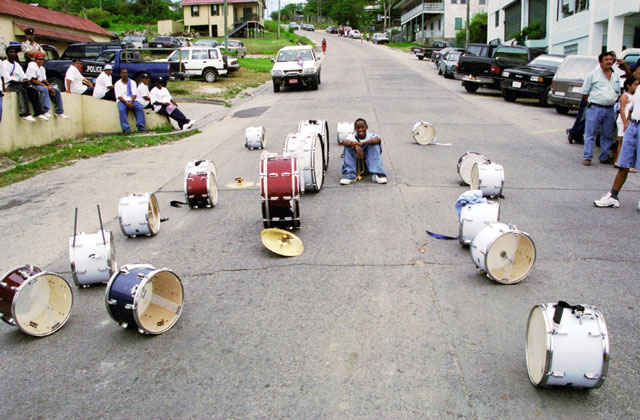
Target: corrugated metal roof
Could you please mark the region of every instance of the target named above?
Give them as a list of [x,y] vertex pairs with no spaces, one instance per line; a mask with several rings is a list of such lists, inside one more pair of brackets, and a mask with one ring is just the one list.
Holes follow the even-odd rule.
[[[180,4],[182,6],[198,5],[215,4],[223,4],[225,0],[182,0]],[[232,3],[261,3],[265,4],[263,0],[257,1],[259,0],[227,0],[227,3],[231,4]]]
[[11,0],[0,0],[0,14],[4,14],[12,16],[17,16],[26,19],[75,29],[107,36],[112,36],[109,32],[92,21],[80,17],[35,6]]
[[44,39],[62,40],[62,41],[78,43],[85,42],[92,42],[93,40],[89,36],[77,33],[73,33],[35,25],[30,24],[22,22],[14,22],[20,29],[24,30],[28,28],[33,28],[39,40]]

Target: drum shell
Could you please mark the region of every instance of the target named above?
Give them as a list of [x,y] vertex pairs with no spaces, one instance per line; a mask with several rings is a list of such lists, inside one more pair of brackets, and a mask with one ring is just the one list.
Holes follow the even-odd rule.
[[352,122],[339,122],[337,125],[337,143],[340,144],[349,134],[353,134],[355,131],[354,123]]
[[[471,242],[469,249],[471,258],[477,268],[485,272],[488,278],[503,284],[514,284],[519,282],[526,278],[532,269],[536,258],[536,252],[535,245],[528,234],[518,230],[512,226],[499,222],[489,223],[477,233]],[[525,264],[526,271],[521,273],[521,275],[514,280],[509,281],[495,276],[489,268],[489,258],[492,246],[506,234],[514,235],[519,238],[522,237],[530,243],[533,255],[530,264]],[[519,255],[517,247],[514,253],[514,262]],[[517,258],[518,268],[521,260]]]
[[319,134],[320,136],[323,159],[323,168],[326,172],[329,162],[329,151],[330,147],[329,130],[327,120],[300,120],[298,127],[298,133],[305,134]]
[[296,228],[300,227],[299,204],[300,195],[299,188],[299,179],[297,159],[294,157],[272,157],[264,157],[261,161],[260,179],[263,222],[265,227],[287,227]]
[[480,189],[484,197],[496,197],[502,194],[505,176],[503,166],[493,162],[487,162],[483,163],[474,163],[471,175],[471,189],[475,190]]
[[252,149],[264,149],[266,146],[266,133],[264,127],[260,126],[255,127],[248,127],[245,131],[245,139],[246,137],[245,147]]
[[[318,165],[323,167],[321,144],[321,139],[319,135],[315,134],[305,134],[298,133],[294,134],[289,134],[286,139],[283,151],[283,156],[288,154],[296,157],[299,171],[300,192],[319,192],[324,182],[324,177],[325,171],[322,167],[317,168]],[[316,161],[320,158],[320,162]]]
[[417,121],[412,128],[412,136],[417,143],[422,145],[426,145],[435,143],[437,137],[435,128],[430,123],[423,121]]
[[[17,293],[21,286],[30,278],[43,271],[39,266],[26,265],[24,266],[17,267],[7,272],[2,278],[0,288],[0,312],[2,315],[0,319],[12,326],[16,326],[13,313],[12,304]],[[20,272],[25,273],[22,276]]]
[[[583,304],[585,311],[581,318],[573,314],[571,309],[565,309],[559,325],[554,324],[553,319],[556,304],[548,303],[534,306],[529,314],[526,333],[526,351],[527,371],[532,385],[543,387],[558,386],[569,386],[587,388],[599,388],[604,382],[607,375],[609,360],[609,342],[607,326],[601,311],[595,307]],[[534,360],[532,353],[533,348],[536,344],[545,350],[543,360]],[[533,320],[544,324],[544,336],[535,334],[539,334],[541,325],[534,325]],[[535,375],[532,374],[532,369],[537,369]],[[531,342],[535,338],[536,342]]]
[[459,241],[461,245],[469,245],[473,239],[486,225],[486,224],[499,221],[500,213],[500,203],[490,201],[485,203],[468,204],[462,208],[460,216],[459,231]]
[[119,221],[121,229],[124,235],[133,237],[140,235],[152,236],[158,233],[160,229],[160,223],[159,208],[157,200],[154,194],[144,193],[146,194],[134,194],[124,197],[120,200],[118,212]]
[[484,162],[489,162],[488,158],[481,154],[476,152],[468,151],[461,156],[458,160],[457,165],[457,171],[459,175],[463,182],[467,185],[471,185],[471,174],[472,168],[475,163]]
[[86,234],[82,231],[76,235],[74,248],[74,237],[71,237],[69,243],[69,253],[71,269],[74,282],[77,287],[81,286],[99,283],[106,283],[117,269],[114,237],[110,231],[104,231],[104,238],[99,230],[96,234]]

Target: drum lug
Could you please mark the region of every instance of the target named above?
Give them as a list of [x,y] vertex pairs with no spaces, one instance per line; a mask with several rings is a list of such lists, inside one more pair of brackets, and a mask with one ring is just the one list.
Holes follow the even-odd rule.
[[5,287],[7,287],[7,283],[5,282],[0,282],[0,286]]
[[143,329],[139,328],[138,327],[138,332],[141,334],[146,334],[146,333]]
[[124,329],[127,329],[128,325],[128,323],[124,323],[124,322],[119,325]]
[[584,376],[586,379],[591,380],[595,380],[599,379],[600,376],[598,374],[592,373],[585,373]]
[[271,178],[274,178],[278,176],[278,174],[276,173],[270,173],[267,175]]
[[602,335],[601,333],[597,332],[596,333],[589,331],[588,334],[591,337],[601,337]]
[[565,372],[559,371],[557,372],[551,372],[550,375],[551,376],[555,378],[563,378],[565,376]]
[[113,299],[109,299],[108,301],[107,299],[107,304],[112,305],[114,305],[118,302],[117,301]]
[[124,309],[127,310],[131,310],[133,309],[133,305],[131,304],[125,304]]
[[554,335],[566,335],[568,334],[567,331],[559,329],[555,329],[553,332]]

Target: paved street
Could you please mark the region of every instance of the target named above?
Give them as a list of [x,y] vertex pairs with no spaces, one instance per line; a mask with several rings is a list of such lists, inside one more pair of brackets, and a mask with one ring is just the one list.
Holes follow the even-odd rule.
[[[94,233],[99,227],[94,205],[100,204],[107,227],[115,236],[118,264],[147,263],[175,270],[185,285],[184,311],[175,326],[163,335],[145,336],[121,329],[106,313],[103,286],[74,290],[74,306],[68,323],[54,335],[36,340],[5,324],[0,325],[2,419],[187,419],[634,419],[640,411],[639,233],[640,175],[631,174],[620,195],[620,209],[596,209],[591,203],[610,188],[616,171],[607,165],[581,166],[582,147],[568,144],[563,130],[573,124],[573,116],[559,116],[554,110],[523,102],[507,103],[494,91],[467,94],[458,82],[438,76],[433,64],[395,50],[317,32],[304,34],[318,43],[325,36],[328,44],[319,91],[273,91],[270,83],[232,108],[183,103],[183,111],[197,120],[202,133],[179,142],[84,160],[0,190],[0,228],[5,244],[0,251],[2,271],[29,262],[71,279],[67,243],[73,232],[73,209],[79,207],[79,230]],[[295,132],[300,119],[329,120],[331,157],[324,189],[301,197],[302,228],[295,233],[304,241],[305,252],[297,258],[279,258],[262,247],[259,187],[231,189],[224,186],[238,176],[258,183],[260,151],[244,149],[245,127],[261,125],[267,129],[267,150],[280,153],[287,133]],[[426,235],[425,229],[456,236],[458,228],[453,202],[466,189],[460,185],[455,162],[467,150],[479,151],[505,167],[505,186],[499,218],[530,234],[537,248],[537,261],[529,277],[516,285],[501,285],[478,273],[465,247]],[[602,310],[610,333],[611,363],[603,388],[593,390],[535,388],[529,382],[525,361],[525,332],[528,313],[535,304],[560,301],[596,305]],[[383,138],[383,163],[390,183],[380,186],[368,180],[340,187],[341,149],[336,143],[336,123],[365,117],[371,130]],[[164,222],[157,237],[126,239],[117,221],[118,199],[133,192],[156,192]],[[219,202],[212,210],[169,207],[170,200],[183,200],[184,164],[199,157],[214,160],[218,171]],[[411,127],[420,119],[435,125],[439,142],[452,146],[418,146],[411,137]]]

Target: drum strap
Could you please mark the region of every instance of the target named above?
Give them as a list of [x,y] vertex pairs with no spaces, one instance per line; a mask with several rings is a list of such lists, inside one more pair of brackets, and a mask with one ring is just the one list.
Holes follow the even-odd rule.
[[175,200],[174,201],[170,201],[170,206],[178,208],[181,208],[181,205],[185,205],[189,204],[187,202],[183,202]]
[[426,233],[435,238],[440,239],[450,240],[459,239],[459,236],[457,236],[453,237],[433,232],[427,230]]
[[584,312],[585,308],[581,305],[571,305],[564,301],[559,301],[555,306],[554,304],[555,309],[554,313],[553,320],[555,324],[560,324],[562,317],[564,309],[571,309],[571,312],[574,313],[577,311]]

